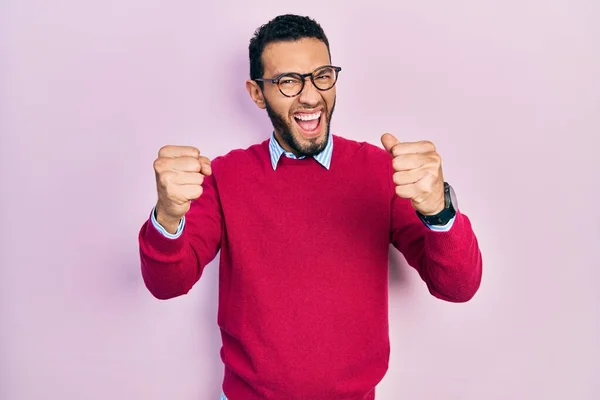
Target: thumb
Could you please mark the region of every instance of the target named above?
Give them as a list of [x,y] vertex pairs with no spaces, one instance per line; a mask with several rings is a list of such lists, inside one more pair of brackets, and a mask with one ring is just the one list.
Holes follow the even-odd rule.
[[399,143],[400,143],[398,139],[391,134],[387,133],[384,133],[381,137],[381,141],[385,149],[389,152],[391,152],[393,147],[394,146]]

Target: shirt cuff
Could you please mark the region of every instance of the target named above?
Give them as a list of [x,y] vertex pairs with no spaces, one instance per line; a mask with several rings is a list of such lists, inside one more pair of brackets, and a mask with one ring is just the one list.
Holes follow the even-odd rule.
[[180,237],[183,231],[185,224],[185,215],[181,220],[179,224],[178,228],[175,234],[169,233],[157,220],[155,215],[156,211],[156,207],[154,207],[151,213],[151,221],[154,227],[162,234],[166,237],[170,239],[176,239]]
[[456,218],[456,214],[447,224],[443,225],[432,225],[426,224],[426,225],[430,230],[440,232],[446,232],[450,230]]

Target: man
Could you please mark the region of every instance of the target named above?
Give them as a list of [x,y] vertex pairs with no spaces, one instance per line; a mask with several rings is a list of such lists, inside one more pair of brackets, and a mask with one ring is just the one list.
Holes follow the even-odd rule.
[[416,269],[434,296],[450,302],[468,302],[479,288],[482,270],[481,254],[468,218],[457,209],[451,187],[444,182],[439,155],[431,142],[403,143],[388,133],[381,138],[384,149],[330,134],[330,123],[335,106],[337,81],[341,68],[331,64],[329,43],[321,27],[309,17],[281,15],[257,30],[250,43],[250,79],[245,83],[251,99],[270,116],[274,130],[270,138],[245,150],[235,150],[210,162],[196,147],[163,146],[155,162],[158,202],[139,234],[142,273],[147,288],[159,300],[187,294],[220,249],[218,322],[222,336],[221,356],[225,366],[222,397],[230,400],[287,399],[367,400],[375,398],[375,387],[387,372],[390,349],[388,331],[388,249],[391,242]]

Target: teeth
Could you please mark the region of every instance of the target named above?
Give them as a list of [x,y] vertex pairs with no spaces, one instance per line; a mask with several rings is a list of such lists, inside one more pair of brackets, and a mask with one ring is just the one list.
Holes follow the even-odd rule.
[[307,121],[314,120],[320,118],[321,114],[321,112],[316,112],[318,113],[308,114],[299,114],[295,115],[295,118],[301,120]]

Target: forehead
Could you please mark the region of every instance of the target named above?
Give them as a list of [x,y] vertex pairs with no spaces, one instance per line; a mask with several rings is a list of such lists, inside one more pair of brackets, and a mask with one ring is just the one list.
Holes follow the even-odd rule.
[[264,71],[264,75],[268,77],[276,75],[283,72],[294,72],[305,73],[313,71],[316,68],[330,63],[329,55],[326,44],[317,39],[311,38],[305,38],[295,41],[284,41],[271,43],[265,47],[262,56]]

